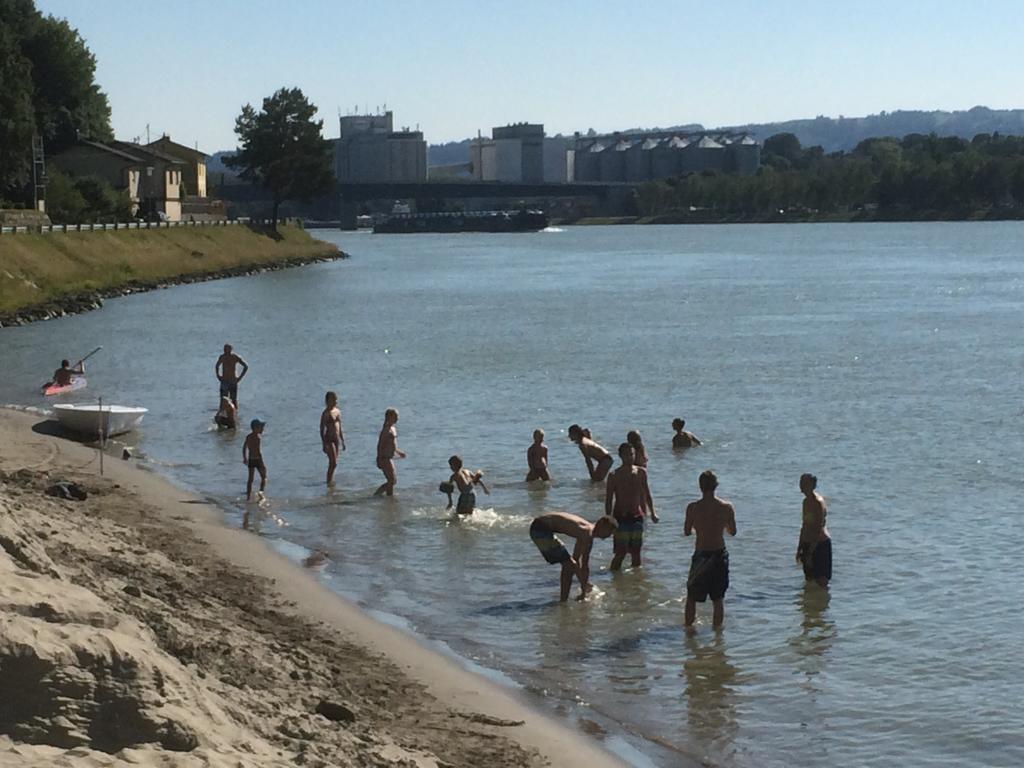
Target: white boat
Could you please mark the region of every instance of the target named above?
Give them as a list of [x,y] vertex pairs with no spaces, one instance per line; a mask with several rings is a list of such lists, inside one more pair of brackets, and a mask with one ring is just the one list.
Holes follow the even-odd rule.
[[99,437],[102,427],[102,434],[107,437],[126,433],[136,428],[148,410],[148,408],[112,405],[87,404],[59,404],[52,406],[60,424],[68,430],[82,435]]

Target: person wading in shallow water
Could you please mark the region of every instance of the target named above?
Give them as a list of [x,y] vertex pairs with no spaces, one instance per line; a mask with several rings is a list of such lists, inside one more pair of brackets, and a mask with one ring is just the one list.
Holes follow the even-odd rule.
[[796,562],[802,565],[806,580],[815,582],[826,590],[832,575],[832,542],[826,526],[827,509],[824,498],[816,492],[817,480],[816,476],[806,473],[800,476],[799,487],[805,498],[802,505],[802,522],[796,555]]
[[386,410],[383,425],[379,435],[377,447],[377,467],[384,473],[385,481],[375,492],[376,496],[383,495],[392,496],[397,480],[394,457],[405,458],[406,454],[397,447],[397,430],[396,426],[399,416],[398,411],[392,407]]
[[696,602],[704,602],[710,595],[713,605],[713,625],[716,629],[721,627],[724,620],[724,597],[729,585],[729,562],[723,534],[736,535],[737,531],[734,508],[730,502],[715,497],[718,481],[714,471],[706,470],[698,477],[702,498],[688,505],[685,512],[684,535],[688,536],[696,532],[695,551],[692,557],[687,586],[687,595],[685,607],[685,627],[691,628],[696,618]]
[[[233,352],[231,344],[224,344],[223,353],[218,358],[215,364],[215,373],[220,383],[220,395],[229,397],[237,408],[238,403],[237,392],[238,384],[246,374],[249,368],[248,364],[241,358]],[[237,368],[240,364],[242,371],[238,375]]]
[[568,429],[568,437],[577,444],[585,459],[588,471],[592,481],[597,482],[604,481],[613,464],[613,460],[610,453],[602,446],[597,443],[591,438],[588,430],[584,430],[577,424],[573,424]]
[[622,465],[609,475],[606,491],[605,514],[617,522],[613,540],[613,558],[609,567],[611,571],[619,571],[626,554],[630,555],[632,569],[642,566],[641,555],[643,540],[645,514],[649,512],[653,523],[659,522],[650,492],[646,470],[635,465],[635,450],[629,443],[622,443],[618,449]]

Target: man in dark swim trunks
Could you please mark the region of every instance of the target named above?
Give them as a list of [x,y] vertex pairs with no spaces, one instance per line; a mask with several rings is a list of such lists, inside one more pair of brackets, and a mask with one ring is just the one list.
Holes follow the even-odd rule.
[[251,432],[246,437],[243,444],[243,463],[248,467],[248,478],[246,492],[246,501],[252,501],[252,488],[255,472],[259,473],[261,478],[259,492],[261,498],[266,488],[267,478],[267,470],[262,455],[262,436],[266,422],[254,418],[251,422]]
[[[562,565],[560,601],[564,602],[568,599],[574,574],[582,589],[576,600],[584,600],[593,587],[589,582],[589,560],[594,538],[606,539],[615,528],[614,519],[603,517],[593,525],[579,516],[556,512],[535,517],[530,528],[530,537],[549,564],[558,564]],[[568,536],[577,540],[572,556],[556,537],[556,533]]]
[[832,542],[826,526],[827,509],[824,498],[816,492],[817,477],[812,474],[803,474],[800,479],[800,489],[804,496],[802,511],[802,523],[796,556],[797,562],[802,565],[806,580],[815,582],[826,590],[832,575]]
[[[246,374],[249,368],[246,362],[233,352],[231,344],[225,344],[223,348],[223,354],[219,356],[215,364],[215,373],[220,383],[220,395],[229,397],[237,408],[238,403],[237,390],[238,384]],[[241,374],[236,371],[239,364],[242,368]]]
[[691,628],[696,618],[696,602],[704,602],[710,595],[713,605],[713,627],[719,629],[724,621],[724,596],[729,584],[729,562],[723,534],[727,532],[734,537],[737,532],[734,509],[731,503],[716,497],[715,492],[719,482],[713,471],[707,469],[698,478],[703,498],[688,505],[685,512],[684,535],[688,536],[696,532],[695,548],[687,583],[687,595],[685,609],[685,627]]

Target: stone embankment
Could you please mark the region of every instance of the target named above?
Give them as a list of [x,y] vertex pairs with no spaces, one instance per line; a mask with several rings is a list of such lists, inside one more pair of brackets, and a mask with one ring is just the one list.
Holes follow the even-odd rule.
[[266,272],[331,261],[349,257],[346,253],[339,251],[336,256],[296,257],[260,265],[244,265],[208,272],[191,273],[158,280],[132,281],[114,287],[97,290],[75,292],[53,298],[48,301],[0,314],[0,328],[5,327],[25,325],[29,323],[77,314],[101,308],[105,299],[125,296],[182,285],[226,278],[250,276]]

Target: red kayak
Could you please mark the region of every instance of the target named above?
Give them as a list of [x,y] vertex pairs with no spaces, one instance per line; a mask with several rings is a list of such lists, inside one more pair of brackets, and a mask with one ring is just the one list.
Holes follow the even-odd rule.
[[51,396],[60,395],[87,387],[87,378],[83,375],[72,377],[69,384],[62,386],[52,382],[42,386],[42,394],[45,396]]

